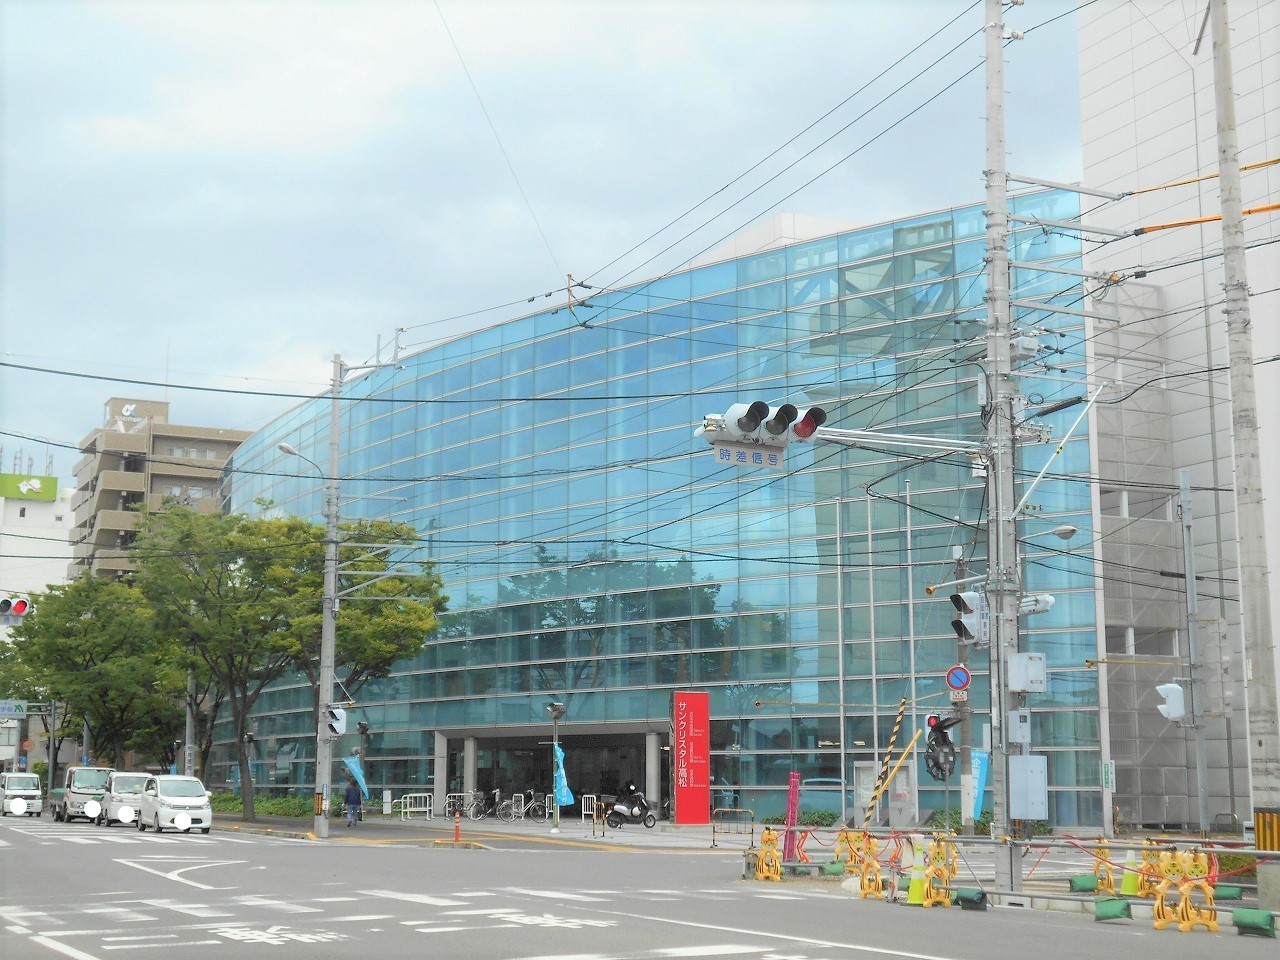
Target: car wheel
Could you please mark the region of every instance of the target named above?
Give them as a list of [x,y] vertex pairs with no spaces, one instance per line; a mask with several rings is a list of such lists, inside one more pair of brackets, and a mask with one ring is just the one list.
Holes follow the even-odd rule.
[[137,830],[140,832],[145,832],[146,827],[144,821],[140,815],[137,821]]
[[36,812],[35,815],[38,818],[42,816],[42,812]]
[[201,833],[205,835],[207,835],[211,832],[209,827],[205,827],[201,829]]
[[159,834],[163,832],[163,828],[161,826],[157,815],[154,817],[152,827],[156,834]]

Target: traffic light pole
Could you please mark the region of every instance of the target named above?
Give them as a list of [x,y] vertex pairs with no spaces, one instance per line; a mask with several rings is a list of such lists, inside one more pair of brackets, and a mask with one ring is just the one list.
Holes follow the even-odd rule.
[[[1011,325],[1008,198],[1005,133],[1002,0],[984,0],[986,71],[986,250],[988,281],[988,311],[986,373],[988,381],[987,439],[989,447],[987,540],[989,573],[991,704],[991,782],[993,798],[992,830],[997,839],[1010,835],[1008,811],[1008,746],[1005,733],[1007,712],[1012,706],[1007,679],[1007,656],[1018,649],[1019,578],[1015,519],[1015,436],[1010,347]],[[995,847],[995,884],[998,889],[1021,891],[1022,877],[1018,848],[1006,843]]]
[[333,695],[335,668],[339,516],[340,393],[345,370],[340,355],[334,354],[331,381],[330,424],[328,443],[328,468],[324,486],[325,546],[320,657],[318,681],[316,745],[316,795],[313,831],[318,838],[328,838],[333,743],[327,728],[325,713]]

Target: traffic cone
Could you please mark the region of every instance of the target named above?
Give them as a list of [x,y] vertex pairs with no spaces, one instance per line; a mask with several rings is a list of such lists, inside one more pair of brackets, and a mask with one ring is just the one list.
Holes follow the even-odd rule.
[[1127,854],[1123,870],[1120,892],[1121,896],[1130,896],[1135,897],[1139,895],[1140,881],[1138,856],[1131,849]]
[[921,839],[917,834],[913,839],[913,854],[910,879],[906,904],[911,905],[923,906],[925,901],[925,892],[926,882],[924,865],[925,856]]

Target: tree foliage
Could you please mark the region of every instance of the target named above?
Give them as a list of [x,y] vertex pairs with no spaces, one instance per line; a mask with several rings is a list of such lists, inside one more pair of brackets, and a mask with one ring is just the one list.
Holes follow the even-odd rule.
[[168,639],[157,630],[155,620],[137,589],[124,583],[85,576],[35,596],[34,610],[12,631],[13,643],[5,660],[12,669],[11,680],[24,677],[28,695],[63,702],[68,712],[82,717],[88,726],[96,754],[122,765],[125,746],[134,746],[160,756],[181,727],[181,712],[175,701],[185,677],[175,672]]
[[[252,782],[245,740],[250,715],[263,690],[290,670],[300,669],[316,683],[323,606],[324,529],[296,518],[203,514],[177,507],[144,519],[130,553],[137,566],[136,581],[161,626],[200,662],[226,697],[238,759],[240,783]],[[351,691],[369,678],[386,676],[395,662],[420,651],[444,603],[437,574],[419,566],[401,573],[403,555],[416,544],[416,532],[409,526],[363,521],[344,529],[337,648],[338,676]],[[244,816],[253,820],[253,791],[244,789]]]

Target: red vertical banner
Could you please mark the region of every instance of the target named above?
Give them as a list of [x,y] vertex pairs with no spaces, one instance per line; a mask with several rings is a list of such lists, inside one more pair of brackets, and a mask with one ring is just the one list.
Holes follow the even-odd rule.
[[710,822],[710,711],[709,692],[675,691],[671,698],[673,820],[678,824],[706,824]]

